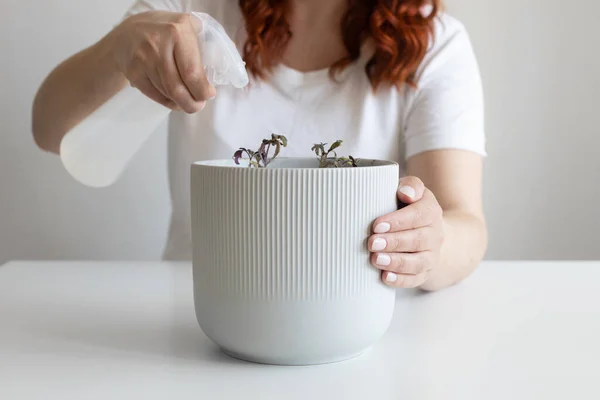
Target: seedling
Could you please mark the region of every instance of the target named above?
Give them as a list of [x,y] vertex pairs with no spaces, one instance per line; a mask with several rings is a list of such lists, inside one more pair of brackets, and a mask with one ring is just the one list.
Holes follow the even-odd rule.
[[[245,153],[248,160],[248,167],[265,168],[279,155],[282,147],[287,147],[287,138],[282,135],[271,134],[271,139],[263,139],[262,143],[257,151],[245,148],[240,148],[234,153],[233,159],[238,166]],[[357,159],[351,156],[345,157],[338,157],[335,150],[339,148],[343,142],[342,140],[337,140],[326,150],[327,143],[322,143],[314,144],[311,149],[317,156],[319,163],[319,168],[332,168],[357,167]],[[272,157],[270,154],[272,147],[274,151]]]
[[[339,148],[343,142],[342,140],[337,140],[330,146],[328,150],[324,150],[327,143],[314,144],[311,149],[317,156],[319,163],[319,168],[330,168],[353,167],[357,167],[357,161],[354,157],[350,156],[346,157],[338,157],[335,149]],[[330,156],[332,153],[333,157]]]
[[[270,139],[263,139],[261,145],[257,151],[244,148],[239,148],[233,155],[234,162],[239,165],[244,153],[247,155],[249,162],[248,166],[251,167],[262,168],[266,168],[272,160],[278,156],[282,147],[287,147],[287,139],[285,136],[272,134]],[[270,153],[272,146],[274,149],[274,153],[271,157],[269,153]]]

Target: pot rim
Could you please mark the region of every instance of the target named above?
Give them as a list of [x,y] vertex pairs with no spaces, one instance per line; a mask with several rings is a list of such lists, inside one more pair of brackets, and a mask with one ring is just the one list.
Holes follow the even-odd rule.
[[[303,170],[326,171],[338,170],[342,171],[355,170],[362,170],[368,168],[377,168],[398,167],[398,163],[394,161],[381,159],[361,158],[357,158],[359,161],[375,163],[377,165],[364,165],[355,167],[335,168],[301,167],[274,166],[270,165],[265,168],[249,168],[245,165],[235,165],[231,159],[213,159],[196,161],[192,163],[192,167],[197,168],[234,169],[258,171],[281,170]],[[288,160],[296,160],[300,161],[317,160],[313,157],[278,157],[275,161]]]

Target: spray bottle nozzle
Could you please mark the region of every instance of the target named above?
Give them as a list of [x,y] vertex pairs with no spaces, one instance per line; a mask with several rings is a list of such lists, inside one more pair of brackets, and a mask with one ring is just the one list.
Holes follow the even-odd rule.
[[245,64],[237,50],[235,43],[231,40],[222,26],[213,18],[209,14],[193,12],[190,14],[201,22],[201,27],[198,33],[198,37],[202,56],[202,62],[206,71],[209,82],[213,85],[231,85],[237,88],[243,88],[250,82],[245,68]]

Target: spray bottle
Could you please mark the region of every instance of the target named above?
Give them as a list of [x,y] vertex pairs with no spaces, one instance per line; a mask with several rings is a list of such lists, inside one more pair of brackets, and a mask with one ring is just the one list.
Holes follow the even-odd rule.
[[[133,87],[129,86],[119,92],[67,133],[61,141],[60,150],[61,161],[68,172],[78,181],[84,185],[97,188],[110,186],[120,177],[133,157],[156,129],[168,116],[172,110],[155,102]],[[190,15],[199,19],[201,27],[198,33],[200,51],[208,81],[214,86],[229,84],[237,88],[243,88],[248,84],[249,80],[244,63],[233,42],[219,23],[207,14],[194,12]]]

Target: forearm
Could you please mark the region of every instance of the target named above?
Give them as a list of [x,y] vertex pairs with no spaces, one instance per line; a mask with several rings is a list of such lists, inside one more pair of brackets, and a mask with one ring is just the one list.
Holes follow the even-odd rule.
[[444,226],[444,241],[441,250],[439,265],[433,269],[432,274],[420,288],[427,291],[435,291],[452,285],[460,281],[472,273],[484,257],[487,246],[487,229],[483,219],[468,213],[460,211],[446,211],[443,216]]
[[127,83],[125,77],[119,72],[111,55],[111,48],[113,44],[113,37],[109,34],[97,43],[71,57],[59,65],[50,73],[41,86],[34,100],[32,118],[32,130],[36,144],[43,150],[58,153],[63,136],[73,127],[109,99]]

